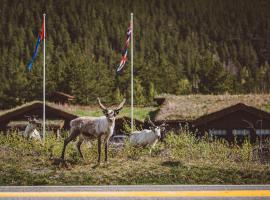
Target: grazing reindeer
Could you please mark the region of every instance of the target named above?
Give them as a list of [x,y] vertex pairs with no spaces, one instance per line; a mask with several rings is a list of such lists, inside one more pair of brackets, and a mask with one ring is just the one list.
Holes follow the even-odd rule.
[[130,140],[131,145],[136,146],[143,147],[150,146],[150,155],[152,150],[152,149],[161,137],[161,131],[165,130],[165,123],[159,126],[156,126],[149,118],[150,125],[150,129],[145,129],[141,131],[136,131],[131,134],[129,142]]
[[27,117],[28,121],[28,123],[23,134],[24,137],[28,139],[32,139],[42,142],[40,134],[38,130],[36,129],[39,124],[38,119],[37,121],[36,116],[33,116],[33,118],[29,116],[24,116]]
[[126,100],[124,99],[122,102],[116,109],[112,110],[107,108],[101,103],[99,98],[97,98],[98,103],[103,112],[105,116],[97,117],[80,117],[75,119],[70,122],[70,136],[65,139],[61,157],[64,161],[64,156],[66,147],[68,143],[75,139],[79,136],[79,140],[76,146],[79,152],[80,156],[84,159],[83,155],[81,151],[81,146],[84,140],[91,140],[95,138],[98,138],[98,163],[100,163],[101,153],[101,142],[102,136],[104,136],[105,152],[105,162],[107,162],[108,158],[108,142],[110,138],[113,134],[115,125],[115,120],[116,116],[123,107],[124,104]]

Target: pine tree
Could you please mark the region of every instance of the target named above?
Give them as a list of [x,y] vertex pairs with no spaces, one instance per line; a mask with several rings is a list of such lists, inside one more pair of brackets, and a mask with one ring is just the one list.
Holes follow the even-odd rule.
[[135,79],[134,82],[134,98],[135,104],[139,105],[143,105],[145,103],[144,90],[142,86],[141,85],[141,81],[137,79]]
[[191,84],[190,83],[188,79],[182,79],[178,81],[178,88],[176,92],[177,95],[181,95],[190,94],[192,90]]
[[156,95],[155,87],[153,83],[151,82],[149,83],[148,96],[148,100],[149,102],[153,102],[154,99]]

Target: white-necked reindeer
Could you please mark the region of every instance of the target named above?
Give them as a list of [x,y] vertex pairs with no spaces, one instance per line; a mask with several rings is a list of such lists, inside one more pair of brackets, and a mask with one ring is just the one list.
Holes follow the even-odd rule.
[[24,116],[27,117],[28,121],[28,123],[23,134],[24,137],[28,139],[33,139],[37,141],[42,142],[40,134],[38,130],[37,129],[37,125],[38,127],[39,123],[35,116],[32,117],[28,116]]
[[150,155],[152,150],[156,144],[161,137],[161,131],[164,131],[166,126],[164,122],[161,126],[157,126],[149,119],[148,118],[150,125],[150,129],[146,129],[139,131],[134,131],[130,137],[129,141],[131,145],[141,147],[146,147],[150,146]]
[[126,100],[124,99],[117,108],[113,110],[107,108],[101,103],[99,98],[97,98],[98,103],[103,112],[105,116],[97,117],[80,117],[75,119],[70,122],[70,136],[65,139],[61,157],[64,161],[65,150],[68,143],[75,139],[79,136],[79,140],[76,145],[79,152],[80,156],[84,159],[83,155],[81,151],[81,146],[84,140],[92,140],[96,138],[98,139],[98,163],[100,163],[101,153],[101,143],[102,137],[104,137],[105,153],[105,162],[107,162],[108,158],[108,142],[110,138],[113,134],[115,125],[115,120],[116,116],[123,107],[123,104],[124,106]]

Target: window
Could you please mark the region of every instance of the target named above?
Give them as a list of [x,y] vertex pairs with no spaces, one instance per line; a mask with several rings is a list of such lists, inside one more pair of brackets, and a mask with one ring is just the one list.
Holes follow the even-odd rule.
[[222,136],[226,135],[227,131],[226,133],[226,130],[218,129],[211,129],[213,130],[209,130],[209,134],[215,136]]
[[257,129],[256,131],[256,135],[270,135],[270,129]]
[[232,132],[233,135],[236,135],[245,136],[250,134],[250,130],[246,129],[234,129]]

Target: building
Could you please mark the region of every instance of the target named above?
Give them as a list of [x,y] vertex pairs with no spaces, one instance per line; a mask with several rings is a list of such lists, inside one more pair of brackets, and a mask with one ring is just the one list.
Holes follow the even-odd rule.
[[[36,101],[29,103],[10,110],[8,110],[0,114],[0,131],[6,132],[8,129],[12,129],[15,128],[21,131],[25,129],[27,122],[26,116],[37,116],[37,118],[42,119],[43,113],[43,103],[39,101]],[[51,130],[55,132],[59,131],[62,129],[69,129],[69,124],[71,120],[76,118],[79,117],[75,115],[56,108],[52,106],[46,104],[46,128]]]
[[240,143],[246,138],[249,138],[252,143],[259,139],[264,139],[270,137],[270,113],[261,109],[265,105],[270,105],[270,95],[187,95],[183,96],[168,96],[164,101],[156,115],[154,120],[158,123],[162,123],[164,120],[169,125],[169,129],[177,130],[186,125],[192,130],[197,132],[198,137],[208,133],[211,137],[218,138],[223,138],[230,142],[236,141]]
[[49,100],[52,102],[60,104],[68,104],[75,100],[75,97],[71,95],[61,92],[54,92],[50,95]]
[[[24,131],[27,125],[27,116],[37,116],[42,124],[43,108],[43,103],[39,101],[34,101],[12,109],[4,111],[0,114],[0,132],[5,132],[9,130],[13,130],[15,129],[20,131]],[[72,120],[80,116],[69,113],[53,106],[53,104],[46,104],[46,129],[52,131],[56,133],[62,130],[69,130],[70,126],[69,125],[71,120]],[[130,127],[130,121],[131,121],[129,117],[118,117],[116,120],[115,130],[115,134],[124,134]],[[134,127],[141,128],[144,123],[138,120],[134,119]]]
[[264,139],[270,136],[270,113],[261,110],[251,106],[248,106],[242,103],[237,104],[212,113],[201,117],[197,119],[192,122],[193,126],[195,127],[202,133],[208,132],[211,136],[216,137],[221,137],[226,139],[230,142],[233,142],[235,140],[239,142],[243,142],[244,138],[249,137],[251,142],[254,143],[260,136]]

